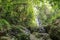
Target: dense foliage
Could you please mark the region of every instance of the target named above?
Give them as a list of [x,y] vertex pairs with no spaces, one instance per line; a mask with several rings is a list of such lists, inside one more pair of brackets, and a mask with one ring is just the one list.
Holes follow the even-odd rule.
[[[40,40],[38,39],[45,40],[60,40],[60,6],[59,8],[60,4],[60,2],[59,4],[60,0],[0,0],[0,40]],[[45,27],[47,35],[46,33],[45,36],[43,32],[42,31],[43,34],[40,33],[40,29],[39,28],[41,25]],[[36,20],[38,18],[40,23],[42,24],[38,26],[37,20]]]

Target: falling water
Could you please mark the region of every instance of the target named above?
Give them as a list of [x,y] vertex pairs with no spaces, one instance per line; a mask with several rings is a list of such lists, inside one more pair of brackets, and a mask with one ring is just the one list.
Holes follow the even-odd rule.
[[45,29],[42,25],[42,21],[40,19],[38,11],[39,11],[35,6],[34,9],[35,15],[36,17],[35,18],[37,25],[39,28],[39,32],[43,32],[41,33],[45,32]]
[[38,15],[36,18],[37,26],[41,27],[42,25],[41,21]]
[[35,20],[37,24],[37,26],[41,27],[42,25],[42,23],[39,17],[39,12],[38,14],[39,9],[38,11],[37,7],[34,7],[34,10],[35,14],[34,12],[35,18]]

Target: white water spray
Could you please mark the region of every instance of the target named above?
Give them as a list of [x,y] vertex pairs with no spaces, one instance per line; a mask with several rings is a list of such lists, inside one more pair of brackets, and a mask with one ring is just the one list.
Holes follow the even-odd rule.
[[39,11],[35,6],[34,9],[35,20],[38,27],[41,27],[41,23],[42,24],[40,20],[38,11]]
[[42,21],[40,19],[38,11],[39,11],[35,6],[34,9],[35,14],[33,15],[37,16],[35,18],[36,23],[39,28],[39,31],[43,33],[44,31],[45,33],[45,30],[43,26],[42,25]]

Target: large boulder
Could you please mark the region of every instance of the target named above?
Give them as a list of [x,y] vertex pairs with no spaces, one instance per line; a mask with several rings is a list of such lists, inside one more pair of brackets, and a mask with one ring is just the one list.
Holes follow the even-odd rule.
[[49,32],[50,36],[53,40],[60,40],[60,19],[56,19],[51,27]]

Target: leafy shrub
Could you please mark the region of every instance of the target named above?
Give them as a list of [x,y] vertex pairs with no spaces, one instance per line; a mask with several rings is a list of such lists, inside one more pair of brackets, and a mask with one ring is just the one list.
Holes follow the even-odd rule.
[[4,30],[9,30],[11,26],[5,19],[0,19],[0,32],[2,30],[6,31]]

